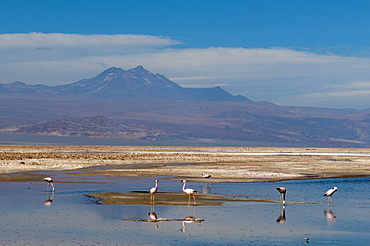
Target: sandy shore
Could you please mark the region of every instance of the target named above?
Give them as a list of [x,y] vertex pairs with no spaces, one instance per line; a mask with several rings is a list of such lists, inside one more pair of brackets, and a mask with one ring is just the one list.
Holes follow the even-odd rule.
[[[42,170],[68,170],[99,166],[105,167],[98,170],[86,170],[86,174],[93,175],[126,176],[130,177],[137,176],[151,177],[164,176],[175,178],[185,178],[191,180],[201,180],[201,173],[205,172],[212,175],[208,182],[248,182],[266,180],[273,181],[291,179],[366,176],[370,176],[370,149],[318,148],[278,148],[256,147],[146,147],[124,146],[18,146],[12,145],[8,146],[2,145],[0,149],[0,174]],[[0,181],[5,181],[1,177]]]

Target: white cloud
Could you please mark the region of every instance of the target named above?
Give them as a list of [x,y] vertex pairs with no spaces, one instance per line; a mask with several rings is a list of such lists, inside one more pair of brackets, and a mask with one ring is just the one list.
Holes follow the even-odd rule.
[[354,82],[351,82],[347,84],[341,85],[331,85],[328,87],[331,87],[337,89],[365,89],[369,88],[370,90],[370,81],[358,81]]
[[192,76],[188,77],[184,77],[170,78],[168,79],[175,81],[190,80],[197,80],[212,79],[222,79],[222,77],[210,76],[200,76],[194,77],[196,76]]
[[370,96],[370,90],[347,90],[343,91],[332,92],[314,93],[305,95],[306,97],[321,98],[349,98],[366,96]]
[[[203,87],[220,85],[225,89],[234,94],[240,94],[256,101],[264,100],[283,105],[294,105],[324,107],[356,107],[363,108],[370,107],[368,100],[362,100],[360,96],[356,102],[343,100],[338,103],[337,96],[341,95],[368,95],[366,91],[370,88],[370,58],[346,57],[331,55],[321,55],[310,52],[283,48],[271,48],[267,49],[257,48],[230,48],[224,47],[196,48],[179,48],[180,42],[171,38],[146,35],[96,35],[27,33],[29,34],[0,34],[0,83],[7,83],[19,80],[30,84],[41,83],[51,85],[70,83],[81,79],[94,77],[105,69],[113,66],[127,69],[142,65],[151,72],[162,74],[184,86]],[[326,100],[333,97],[333,101]]]
[[0,34],[0,53],[2,58],[0,64],[9,63],[61,61],[67,61],[92,56],[110,56],[125,55],[151,51],[174,45],[182,44],[181,42],[165,37],[145,35],[92,35],[70,34],[52,33],[48,34],[42,33],[30,33],[26,34]]
[[363,109],[364,108],[370,108],[369,98],[370,96],[370,81],[358,81],[356,82],[351,82],[347,84],[339,85],[334,84],[325,86],[323,87],[323,91],[320,92],[308,93],[301,96],[310,100],[316,100],[321,103],[331,104],[331,107],[347,108],[350,107]]
[[145,35],[124,35],[120,34],[112,35],[106,35],[98,34],[92,35],[72,34],[48,33],[49,34],[32,32],[33,33],[21,34],[0,34],[0,50],[17,50],[31,49],[42,50],[59,49],[84,50],[92,53],[100,51],[109,52],[118,52],[126,50],[139,49],[155,48],[180,44],[181,42],[165,37]]

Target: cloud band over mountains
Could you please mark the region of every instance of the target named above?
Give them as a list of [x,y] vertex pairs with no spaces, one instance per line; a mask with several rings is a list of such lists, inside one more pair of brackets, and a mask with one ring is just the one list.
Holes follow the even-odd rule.
[[142,65],[152,72],[162,74],[183,86],[204,87],[220,85],[231,93],[243,95],[255,101],[269,101],[282,105],[326,107],[341,107],[370,108],[369,97],[370,93],[369,86],[370,70],[370,58],[346,57],[330,54],[319,54],[305,50],[298,50],[278,47],[266,48],[220,47],[186,48],[186,42],[169,37],[146,35],[108,35],[96,34],[92,35],[49,33],[19,33],[17,34],[0,34],[0,83],[9,83],[15,81],[20,81],[30,84],[42,84],[53,85],[70,83],[81,79],[94,77],[104,69],[112,66],[127,69]]

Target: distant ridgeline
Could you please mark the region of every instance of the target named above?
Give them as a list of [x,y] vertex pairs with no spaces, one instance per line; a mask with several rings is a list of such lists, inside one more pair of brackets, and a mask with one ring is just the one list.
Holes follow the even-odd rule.
[[159,74],[154,74],[146,70],[141,65],[126,71],[120,68],[111,67],[95,77],[90,79],[83,79],[77,82],[65,85],[55,86],[51,87],[44,85],[28,85],[19,81],[8,84],[0,84],[0,93],[30,93],[42,95],[47,95],[84,98],[110,98],[122,99],[145,98],[152,98],[174,100],[197,101],[246,101],[250,100],[242,96],[236,96],[232,95],[220,87],[208,88],[184,88],[168,79],[164,76]]
[[251,146],[251,142],[257,146],[296,146],[319,147],[370,147],[370,110],[314,108],[281,106],[268,102],[254,102],[242,96],[234,96],[219,87],[209,88],[184,88],[161,75],[152,73],[139,66],[126,71],[119,68],[110,68],[91,79],[83,79],[77,82],[61,86],[30,85],[20,82],[15,82],[8,84],[0,84],[0,132],[13,134],[74,137],[138,140],[150,141],[154,145],[163,140],[170,144],[184,144],[188,142],[213,145],[222,145],[229,141],[236,141],[240,145]]

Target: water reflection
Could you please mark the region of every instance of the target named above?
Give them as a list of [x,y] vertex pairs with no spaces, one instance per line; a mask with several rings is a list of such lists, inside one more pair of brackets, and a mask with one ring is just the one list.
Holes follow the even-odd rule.
[[48,194],[47,198],[48,199],[44,201],[43,204],[46,206],[51,206],[53,201],[55,192],[53,191],[52,191]]
[[192,216],[188,217],[185,217],[182,221],[182,227],[181,232],[186,232],[187,228],[186,230],[186,224],[193,223],[194,221],[194,217],[190,217]]
[[190,214],[190,209],[188,206],[188,216],[184,218],[181,222],[182,223],[182,227],[181,232],[186,232],[187,228],[186,229],[186,224],[189,224],[195,222],[199,223],[202,221],[200,221],[195,218],[196,208],[194,205],[193,212],[194,213]]
[[152,221],[149,222],[153,222],[155,226],[155,228],[158,228],[158,217],[156,213],[154,211],[154,205],[151,205],[150,212],[148,214],[150,218]]
[[148,213],[148,214],[151,220],[153,220],[154,225],[155,223],[155,228],[158,228],[158,217],[156,213],[155,212],[152,212]]
[[211,194],[211,187],[210,186],[205,184],[206,185],[204,185],[202,190],[203,194]]
[[327,223],[330,225],[335,225],[336,221],[336,213],[335,215],[332,211],[332,203],[330,200],[328,203],[328,208],[325,210],[324,211],[325,217],[326,215]]
[[285,209],[285,205],[283,204],[282,203],[280,210],[280,215],[276,221],[278,223],[285,223],[286,219]]
[[[281,203],[251,202],[226,202],[221,206],[186,206],[186,194],[177,193],[182,199],[180,203],[163,205],[160,193],[155,206],[148,205],[149,188],[154,186],[154,178],[146,179],[146,183],[137,179],[124,180],[123,185],[115,183],[58,183],[63,192],[54,193],[45,191],[46,182],[41,180],[45,175],[37,182],[1,183],[0,194],[1,198],[0,211],[2,216],[1,245],[50,245],[50,238],[44,235],[52,235],[53,245],[121,245],[124,233],[125,244],[130,245],[138,244],[145,245],[256,245],[295,245],[312,244],[346,246],[350,241],[352,245],[367,245],[369,237],[368,230],[370,223],[366,215],[369,208],[369,198],[370,178],[328,179],[284,181],[279,185],[267,182],[238,184],[230,183],[211,185],[213,194],[225,194],[229,191],[233,196],[244,195],[245,190],[249,190],[248,195],[252,198],[265,198],[270,201],[277,201],[280,194],[276,193],[275,188],[281,186],[288,187],[290,196],[300,201],[312,201],[312,204],[292,203],[285,207]],[[104,205],[101,199],[84,195],[100,192],[132,191],[130,190],[147,190],[142,196],[145,201],[142,205]],[[326,190],[333,187],[334,180],[341,187],[345,187],[331,205],[323,195]],[[173,185],[168,188],[170,192],[180,189],[178,181],[163,181]],[[206,218],[207,223],[197,224],[196,218]],[[342,219],[336,223],[336,217],[346,213]],[[204,184],[196,184],[201,191]],[[44,201],[53,207],[44,207]],[[190,183],[190,188],[196,188],[194,183]],[[305,235],[311,239],[306,243]],[[289,221],[287,221],[287,213],[289,213]],[[197,197],[199,203],[202,197]],[[53,197],[58,198],[55,203]],[[44,223],[50,221],[55,223]]]

